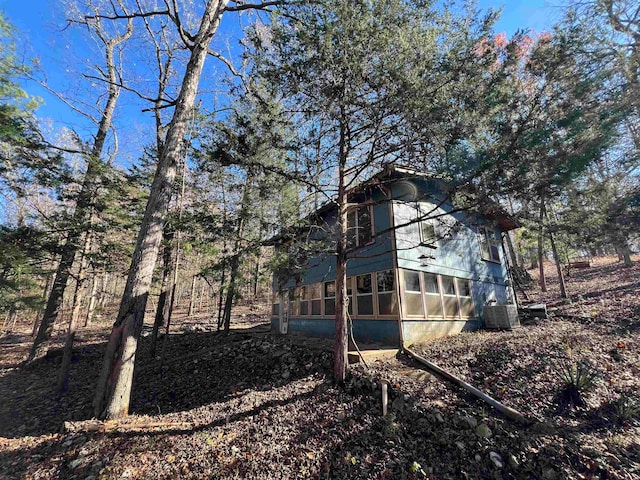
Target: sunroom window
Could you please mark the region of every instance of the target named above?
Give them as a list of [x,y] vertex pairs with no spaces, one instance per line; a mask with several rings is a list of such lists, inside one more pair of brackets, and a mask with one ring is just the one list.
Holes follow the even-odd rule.
[[321,315],[322,293],[322,285],[323,284],[319,283],[312,284],[310,289],[311,305],[311,315],[317,316]]
[[461,316],[467,318],[474,316],[474,311],[472,299],[471,294],[471,288],[470,281],[467,279],[457,278],[456,280],[458,289],[458,293],[460,302],[460,308]]
[[404,276],[405,290],[405,309],[407,315],[416,316],[423,316],[423,306],[420,282],[420,273],[416,271],[404,270],[403,272]]
[[357,311],[358,316],[369,316],[373,315],[373,291],[372,287],[371,274],[357,275],[356,278]]
[[442,286],[443,300],[445,312],[446,317],[459,317],[459,311],[458,300],[456,295],[455,286],[455,278],[446,276],[441,276]]
[[324,312],[325,316],[335,315],[335,308],[336,294],[335,281],[324,282]]
[[376,273],[377,283],[377,290],[379,315],[391,315],[397,313],[397,304],[394,285],[394,275],[393,270],[387,270]]
[[439,284],[437,276],[435,274],[425,273],[424,276],[425,292],[427,311],[427,317],[442,317],[443,315]]

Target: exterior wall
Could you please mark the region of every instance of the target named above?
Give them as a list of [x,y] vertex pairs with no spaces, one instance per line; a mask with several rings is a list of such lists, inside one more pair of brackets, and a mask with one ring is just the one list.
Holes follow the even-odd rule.
[[[395,300],[398,305],[397,315],[380,315],[374,302],[374,315],[362,317],[354,310],[352,315],[354,336],[359,343],[379,342],[396,345],[400,343],[400,325],[402,330],[402,341],[409,344],[480,328],[482,324],[482,310],[487,301],[493,299],[502,304],[510,302],[506,261],[501,247],[494,250],[493,260],[483,259],[478,227],[484,227],[493,232],[497,242],[501,232],[481,216],[470,216],[453,210],[451,203],[444,201],[435,181],[417,180],[401,180],[391,184],[391,200],[380,190],[375,190],[372,202],[374,241],[355,250],[347,265],[347,275],[354,280],[357,275],[390,270],[395,272]],[[301,332],[316,336],[333,337],[335,327],[332,314],[326,314],[323,300],[320,315],[301,315],[289,304],[288,331]],[[335,277],[335,256],[328,254],[309,260],[309,267],[298,280],[290,279],[281,288],[287,292],[303,286],[333,281]],[[422,315],[407,315],[404,269],[419,273],[424,306]],[[444,234],[445,239],[437,239],[437,248],[430,248],[422,243],[425,235],[419,222],[391,229],[393,224],[400,225],[414,221],[418,215],[417,204],[424,214],[438,219],[428,221],[434,223],[437,236]],[[426,287],[428,273],[437,275],[443,314],[434,317],[428,313]],[[449,276],[454,278],[457,314],[448,315],[445,301],[454,298],[444,293],[444,281],[452,282]],[[335,225],[335,218],[330,213],[324,219],[329,228]],[[463,300],[469,305],[469,296],[461,294],[463,290],[469,292],[473,307],[462,309]],[[271,328],[278,332],[279,320],[275,310]],[[373,275],[373,298],[376,299],[376,276]],[[279,290],[274,281],[274,291]],[[355,295],[356,287],[354,283],[352,287]]]
[[[438,234],[445,234],[445,239],[438,239],[436,249],[420,245],[420,228],[418,224],[396,228],[397,264],[399,268],[466,279],[470,280],[476,318],[482,318],[482,308],[488,300],[495,299],[500,305],[512,302],[507,280],[508,276],[506,261],[501,246],[498,250],[499,261],[495,261],[483,259],[478,234],[478,227],[484,226],[494,233],[496,241],[499,241],[500,231],[480,216],[470,217],[460,212],[449,213],[453,210],[452,204],[436,194],[431,197],[429,202],[423,201],[419,202],[423,211],[433,218]],[[417,214],[414,203],[400,200],[393,203],[393,212],[396,225],[400,225],[416,218]],[[429,187],[423,182],[415,182],[419,191]]]

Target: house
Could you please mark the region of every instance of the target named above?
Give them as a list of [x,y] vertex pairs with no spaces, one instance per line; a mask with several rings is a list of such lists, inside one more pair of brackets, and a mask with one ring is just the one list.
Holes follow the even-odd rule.
[[[444,180],[433,175],[423,174],[396,166],[390,166],[351,190],[348,197],[350,202],[348,235],[350,250],[347,271],[348,306],[356,341],[366,343],[376,342],[391,345],[408,344],[479,328],[483,325],[483,309],[488,303],[513,304],[515,300],[510,283],[505,251],[502,245],[502,234],[518,226],[515,221],[495,207],[482,215],[455,208]],[[335,257],[328,251],[307,260],[306,267],[296,277],[274,279],[274,298],[272,314],[272,330],[284,333],[294,331],[316,336],[333,336],[335,305]],[[336,206],[328,202],[314,214],[317,230],[316,239],[330,235],[336,224]],[[288,248],[283,242],[278,248]]]

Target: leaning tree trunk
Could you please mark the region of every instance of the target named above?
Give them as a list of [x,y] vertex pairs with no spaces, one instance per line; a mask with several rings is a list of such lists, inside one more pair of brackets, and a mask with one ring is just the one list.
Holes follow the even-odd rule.
[[87,168],[72,218],[72,225],[61,253],[61,258],[55,275],[51,292],[48,299],[40,326],[27,360],[29,362],[42,357],[47,353],[49,340],[61,306],[71,269],[73,265],[86,222],[90,218],[96,190],[96,184],[100,174],[101,166],[100,158],[105,144],[108,132],[111,127],[117,101],[121,90],[117,85],[117,59],[115,55],[115,48],[130,37],[132,33],[132,22],[129,20],[127,31],[122,35],[110,40],[105,40],[105,52],[108,81],[108,96],[88,160]]
[[172,119],[169,125],[163,149],[160,157],[134,251],[128,278],[117,318],[110,336],[96,390],[94,401],[95,415],[102,418],[114,419],[127,415],[128,411],[138,340],[144,318],[146,303],[161,241],[166,214],[178,163],[184,152],[185,140],[190,114],[194,108],[198,85],[205,59],[208,53],[208,46],[218,28],[227,0],[210,0],[206,6],[198,32],[194,40]]

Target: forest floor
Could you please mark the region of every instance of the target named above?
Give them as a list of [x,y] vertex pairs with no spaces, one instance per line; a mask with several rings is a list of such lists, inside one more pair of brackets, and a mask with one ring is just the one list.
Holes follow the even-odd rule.
[[[141,338],[129,417],[125,422],[101,424],[92,423],[91,399],[109,328],[81,331],[74,358],[70,389],[65,396],[56,396],[54,387],[60,349],[29,367],[17,368],[31,342],[28,332],[0,337],[0,478],[75,479],[136,478],[343,478],[366,479],[427,478],[538,478],[542,479],[585,478],[640,479],[640,261],[625,269],[610,259],[599,259],[593,268],[577,271],[567,280],[572,302],[558,300],[557,281],[549,264],[549,292],[543,294],[536,286],[527,291],[531,301],[545,301],[550,308],[549,319],[533,321],[511,331],[466,333],[413,347],[423,355],[531,419],[531,425],[518,425],[463,391],[428,373],[407,356],[354,367],[346,388],[336,388],[331,381],[331,341],[271,334],[263,316],[247,313],[229,336],[218,335],[204,320],[177,323],[167,339],[163,365],[149,354],[148,336]],[[593,374],[591,385],[579,396],[569,394],[559,373],[574,364]],[[380,382],[390,382],[391,414],[381,417]]]

